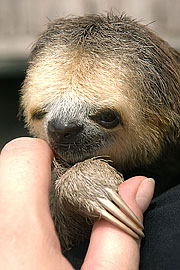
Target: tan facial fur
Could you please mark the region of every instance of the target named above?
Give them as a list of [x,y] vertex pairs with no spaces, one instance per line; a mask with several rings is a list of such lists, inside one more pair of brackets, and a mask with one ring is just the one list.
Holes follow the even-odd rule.
[[[30,131],[33,135],[49,141],[47,133],[47,122],[54,117],[69,121],[78,120],[86,127],[83,138],[90,133],[92,139],[95,133],[102,134],[102,139],[98,141],[93,151],[88,155],[87,150],[84,158],[101,155],[108,155],[121,169],[125,166],[135,166],[142,163],[147,165],[158,156],[167,140],[176,140],[176,130],[172,132],[173,127],[178,126],[179,120],[178,108],[172,104],[180,100],[177,86],[180,82],[179,72],[175,52],[163,41],[145,27],[126,17],[86,16],[88,18],[60,19],[49,26],[48,31],[44,33],[36,45],[32,55],[23,88],[21,102],[24,112],[25,119]],[[105,129],[88,117],[93,113],[95,114],[107,108],[112,109],[120,113],[122,123],[111,129]],[[33,119],[32,114],[39,111],[46,112],[45,116],[41,119]],[[105,138],[105,134],[110,134],[112,139],[109,144]],[[94,146],[94,141],[89,139],[88,144]],[[52,38],[46,40],[45,36],[49,36]],[[137,30],[137,35],[132,32]],[[84,159],[82,154],[80,161]],[[79,161],[77,157],[74,161]],[[83,148],[83,139],[81,147]]]

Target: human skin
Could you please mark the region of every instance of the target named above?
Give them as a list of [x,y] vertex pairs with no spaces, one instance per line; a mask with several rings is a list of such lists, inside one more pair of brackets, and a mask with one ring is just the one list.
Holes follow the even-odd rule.
[[[0,258],[0,270],[22,270],[45,270],[57,270],[55,269],[70,270],[74,269],[62,254],[59,241],[56,234],[53,222],[51,218],[49,206],[49,191],[51,176],[51,166],[53,154],[47,143],[39,139],[27,138],[20,138],[12,141],[3,148],[0,158]],[[105,220],[102,220],[94,224],[89,247],[81,270],[104,270],[108,269],[115,270],[121,269],[125,270],[138,269],[139,265],[139,251],[140,241],[137,241],[127,234]],[[148,206],[152,198],[154,189],[154,181],[142,176],[138,176],[130,179],[121,184],[119,188],[120,194],[141,221],[143,220],[143,213]]]

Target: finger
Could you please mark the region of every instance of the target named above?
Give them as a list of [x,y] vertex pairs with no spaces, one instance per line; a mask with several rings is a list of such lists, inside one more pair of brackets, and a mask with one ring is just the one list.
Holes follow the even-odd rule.
[[0,158],[0,220],[3,220],[3,224],[1,221],[1,230],[3,225],[7,224],[9,230],[11,229],[25,226],[25,227],[37,218],[41,219],[42,215],[48,218],[46,219],[50,221],[49,200],[49,188],[51,176],[51,170],[52,152],[48,145],[43,140],[28,138],[19,138],[21,139],[16,139],[7,144],[2,150]]
[[46,221],[49,227],[50,228],[55,229],[51,217],[49,207],[49,190],[51,175],[52,152],[47,143],[39,139],[25,138],[20,138],[12,141],[3,148],[0,158],[0,220],[4,220],[0,225],[2,230],[6,227],[13,232],[13,230],[22,230],[26,233],[28,229],[31,229],[32,225],[37,223],[39,226],[41,221]]
[[[86,257],[83,265],[82,270],[89,269],[87,270],[96,269],[109,269],[113,270],[122,269],[138,269],[139,261],[139,243],[130,236],[116,227],[109,223],[103,220],[99,221],[101,222],[97,222],[93,228],[90,243]],[[142,212],[139,207],[136,201],[136,194],[143,181],[145,180],[145,177],[134,177],[120,185],[119,191],[122,197],[134,212],[138,218],[142,220]],[[153,184],[148,182],[144,186],[145,191]],[[143,189],[141,194],[142,196]],[[149,189],[152,190],[152,188]]]
[[51,175],[52,152],[47,143],[39,139],[25,138],[21,138],[13,141],[5,146],[1,153],[0,160],[0,236],[0,258],[2,269],[28,269],[58,269],[62,266],[63,269],[72,269],[72,267],[62,255],[60,251],[60,246],[51,217],[49,209],[49,190]]
[[145,178],[144,176],[140,176],[138,177],[133,177],[127,180],[122,184],[119,186],[119,190],[120,194],[123,194],[123,199],[128,205],[131,209],[138,217],[142,222],[143,218],[143,214],[152,199],[154,191],[155,181],[151,178]]
[[38,139],[26,138],[20,138],[12,141],[5,146],[1,153],[0,160],[0,181],[1,199],[5,199],[7,204],[13,203],[13,206],[16,202],[32,200],[32,196],[35,196],[40,202],[42,201],[48,203],[48,192],[50,183],[52,152],[48,145],[43,141]]
[[[136,201],[139,207],[142,211],[144,213],[147,209],[152,199],[154,192],[155,182],[152,178],[148,178],[143,181],[139,187],[137,192],[136,195]],[[148,182],[149,189],[147,189],[147,180]]]

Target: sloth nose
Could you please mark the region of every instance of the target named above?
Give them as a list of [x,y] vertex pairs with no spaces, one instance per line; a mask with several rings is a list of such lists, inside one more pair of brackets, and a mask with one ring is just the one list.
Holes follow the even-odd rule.
[[82,125],[78,125],[75,123],[71,123],[66,125],[58,122],[56,121],[52,121],[48,123],[48,134],[55,142],[60,143],[73,143],[76,139],[77,135],[81,132],[83,128]]

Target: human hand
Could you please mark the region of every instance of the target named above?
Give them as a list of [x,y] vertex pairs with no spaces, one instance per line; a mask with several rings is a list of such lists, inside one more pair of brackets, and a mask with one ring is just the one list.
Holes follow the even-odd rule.
[[[0,261],[0,270],[10,269],[17,270],[42,270],[40,269],[53,270],[59,269],[66,270],[74,269],[64,257],[61,252],[60,246],[51,217],[49,207],[49,192],[51,173],[52,152],[47,143],[38,139],[26,138],[21,138],[13,141],[6,145],[1,154],[0,159]],[[130,236],[114,226],[103,220],[94,225],[89,248],[83,265],[81,270],[108,269],[124,269],[138,269],[139,259],[139,243]],[[143,216],[143,212],[149,204],[152,197],[154,186],[154,182],[148,180],[143,177],[136,177],[120,185],[120,193],[124,199],[135,213],[142,220]]]
[[60,245],[56,235],[53,222],[51,218],[49,207],[49,191],[51,175],[52,152],[47,143],[38,139],[26,138],[21,138],[13,141],[6,145],[1,153],[0,160],[0,270],[10,269],[17,270],[41,270],[72,269],[72,267],[62,255],[60,251]]
[[[120,269],[127,270],[135,270],[139,269],[140,255],[140,244],[141,240],[136,240],[132,237],[117,227],[108,222],[104,220],[99,220],[101,221],[95,223],[92,232],[89,246],[84,263],[81,270],[95,270],[93,269],[102,270],[116,270]],[[124,200],[133,211],[139,219],[141,221],[143,221],[143,214],[148,207],[152,198],[154,191],[154,187],[155,183],[153,179],[149,179],[142,176],[137,176],[127,180],[119,186],[119,192]]]

